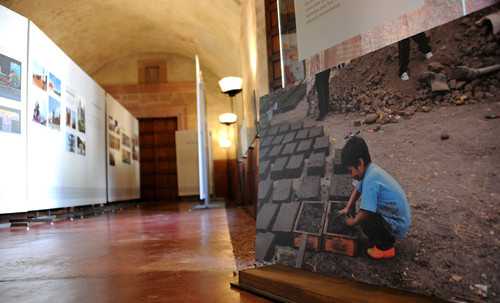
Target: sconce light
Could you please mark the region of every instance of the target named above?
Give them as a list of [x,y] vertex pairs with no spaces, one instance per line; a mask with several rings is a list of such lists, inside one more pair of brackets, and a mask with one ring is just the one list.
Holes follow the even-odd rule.
[[232,144],[231,141],[232,140],[226,139],[221,139],[219,143],[221,147],[227,149],[225,148],[230,148]]
[[239,77],[225,77],[218,82],[222,92],[227,94],[231,97],[233,97],[238,93],[242,91],[243,78]]
[[220,115],[219,114],[219,119],[220,123],[225,124],[228,126],[233,123],[235,123],[237,119],[237,115],[232,113],[225,113]]

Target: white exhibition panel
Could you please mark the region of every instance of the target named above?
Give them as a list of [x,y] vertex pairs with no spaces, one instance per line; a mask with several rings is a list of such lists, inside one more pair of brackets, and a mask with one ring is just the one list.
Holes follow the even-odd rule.
[[107,94],[106,99],[107,125],[107,134],[106,138],[107,146],[107,166],[108,200],[109,202],[140,199],[140,169],[139,146],[139,125],[138,120],[134,117],[116,100],[111,95]]
[[0,165],[1,169],[0,178],[0,213],[27,212],[26,180],[26,100],[27,70],[28,19],[1,6],[0,7],[0,110]]
[[352,0],[310,0],[306,1],[294,1],[296,18],[297,32],[297,39],[299,60],[303,60],[313,55],[340,43],[348,39],[365,32],[374,27],[391,20],[424,5],[424,0],[382,0],[374,1]]
[[28,210],[35,210],[106,203],[105,130],[105,91],[80,68],[30,20],[29,31],[29,50],[27,127],[28,131],[27,150]]
[[198,130],[183,130],[175,132],[176,152],[176,163],[178,168],[183,168],[177,170],[178,192],[178,196],[192,196],[199,195],[200,191],[199,184],[199,173],[198,150]]

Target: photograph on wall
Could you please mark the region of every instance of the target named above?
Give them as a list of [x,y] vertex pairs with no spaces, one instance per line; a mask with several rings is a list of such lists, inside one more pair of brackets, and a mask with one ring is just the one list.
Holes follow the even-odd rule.
[[128,151],[124,149],[122,149],[122,162],[126,164],[131,164],[131,156],[130,151]]
[[[446,299],[468,298],[495,301],[500,285],[497,275],[500,270],[500,261],[497,257],[500,235],[497,231],[500,217],[497,210],[500,193],[500,164],[499,144],[500,126],[495,118],[500,111],[500,45],[488,19],[489,15],[500,10],[499,4],[390,45],[260,98],[259,178],[255,254],[256,259],[348,279]],[[361,194],[348,208],[349,199],[356,192]],[[374,187],[375,174],[380,178],[380,190]],[[385,192],[398,197],[384,200]],[[300,253],[301,242],[305,245],[304,255]]]
[[73,111],[72,109],[71,114],[71,128],[75,130],[76,130],[76,119],[77,119],[76,115],[76,111]]
[[120,150],[120,138],[118,137],[113,136],[112,134],[108,134],[109,147],[113,149]]
[[109,155],[110,166],[115,166],[115,152],[111,151],[110,150]]
[[2,106],[0,106],[0,131],[19,134],[21,133],[21,112],[20,110]]
[[58,131],[60,130],[61,110],[60,102],[50,96],[49,97],[49,114],[48,124],[50,128]]
[[39,94],[36,98],[33,110],[33,116],[32,120],[35,122],[43,125],[47,125],[47,108],[48,104],[47,100],[47,96],[43,95],[44,94]]
[[16,101],[21,101],[21,62],[4,55],[0,53],[0,97],[1,97]]
[[122,144],[127,147],[130,148],[131,146],[130,141],[130,137],[126,135],[126,134],[122,132]]
[[76,151],[76,140],[75,135],[70,133],[66,132],[66,151],[75,153]]
[[71,108],[67,107],[66,108],[66,117],[65,122],[66,120],[66,126],[70,128],[71,126],[71,112],[72,112]]
[[78,110],[77,108],[78,116],[78,130],[83,133],[85,133],[85,100],[81,97],[79,97],[78,100]]
[[49,73],[49,91],[60,97],[61,95],[61,80],[55,76],[51,73]]
[[109,116],[108,119],[108,129],[113,132],[115,131],[115,121],[112,116]]
[[85,155],[86,153],[86,143],[84,139],[79,136],[77,138],[77,153],[81,155]]
[[135,149],[132,149],[132,159],[138,161],[139,159],[139,153],[137,148],[133,148]]
[[118,120],[115,119],[114,126],[115,124],[114,129],[115,133],[116,131],[116,134],[120,135],[121,130],[120,129]]
[[48,78],[46,69],[36,61],[33,61],[33,72],[32,76],[33,80],[33,84],[39,88],[45,91],[47,90],[47,84]]
[[138,148],[139,150],[138,141],[138,136],[136,133],[132,139],[132,159],[137,161],[139,157]]

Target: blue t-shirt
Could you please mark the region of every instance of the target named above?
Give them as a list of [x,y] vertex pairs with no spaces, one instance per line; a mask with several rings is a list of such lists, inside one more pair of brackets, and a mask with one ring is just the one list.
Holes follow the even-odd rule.
[[394,238],[402,238],[406,236],[409,228],[411,216],[408,201],[404,191],[397,181],[378,165],[371,163],[366,171],[362,180],[358,182],[357,189],[361,194],[361,201],[360,208],[371,212],[380,214],[385,221],[385,228]]

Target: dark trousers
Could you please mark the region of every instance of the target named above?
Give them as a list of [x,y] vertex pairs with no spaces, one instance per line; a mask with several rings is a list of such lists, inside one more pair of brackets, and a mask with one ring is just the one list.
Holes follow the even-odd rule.
[[319,114],[319,118],[325,117],[328,111],[329,99],[329,85],[330,67],[328,69],[317,74],[315,80],[315,86],[318,93],[318,102]]
[[368,219],[361,224],[363,231],[368,238],[378,249],[385,250],[391,249],[395,243],[395,238],[389,234],[385,227],[385,222],[381,215],[374,213],[370,213]]
[[409,61],[410,49],[410,38],[418,44],[418,50],[424,54],[425,54],[431,51],[431,48],[429,44],[429,38],[425,35],[426,34],[422,32],[413,36],[402,40],[398,42],[399,60],[399,76],[400,76],[407,71]]

